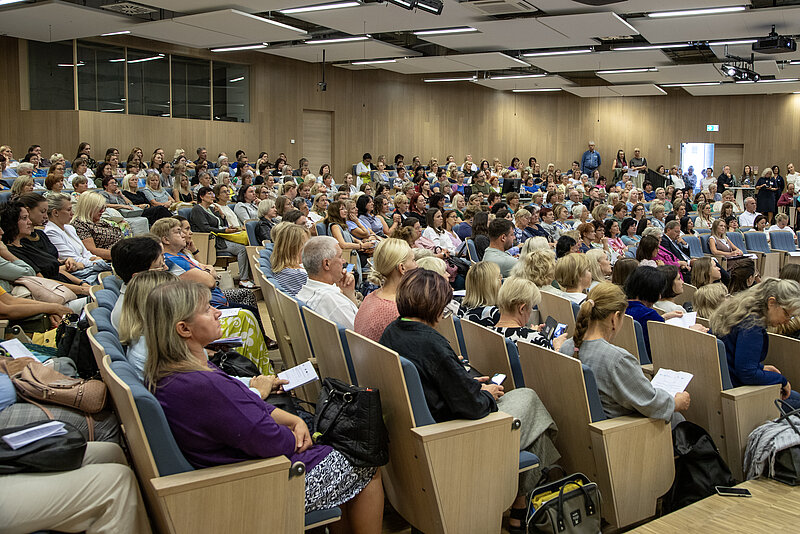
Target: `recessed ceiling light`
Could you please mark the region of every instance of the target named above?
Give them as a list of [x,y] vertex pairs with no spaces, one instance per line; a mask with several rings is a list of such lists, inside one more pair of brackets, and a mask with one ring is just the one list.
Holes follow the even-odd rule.
[[559,88],[538,88],[536,89],[513,89],[512,92],[516,93],[539,92],[554,92],[561,91],[561,89]]
[[105,33],[104,33],[100,35],[104,37],[108,36],[112,36],[119,35],[128,34],[132,33],[128,30],[122,30],[124,31],[120,31]]
[[583,49],[560,50],[541,52],[531,52],[522,54],[523,57],[538,57],[553,56],[564,55],[581,54],[590,53],[594,50],[590,48],[581,48]]
[[781,83],[796,82],[800,81],[800,79],[796,78],[787,78],[783,79],[762,79],[757,83]]
[[635,73],[654,72],[658,72],[658,68],[633,68],[631,69],[626,69],[606,70],[596,71],[596,74],[600,75],[615,74]]
[[644,45],[636,46],[613,47],[611,51],[624,51],[647,50],[669,49],[680,48],[684,48],[693,46],[692,44],[686,43],[676,43],[674,44]]
[[741,45],[750,44],[754,43],[758,41],[757,39],[739,39],[737,40],[713,41],[709,41],[707,44],[710,46],[737,45]]
[[708,86],[721,85],[722,82],[719,81],[715,82],[700,82],[682,83],[660,84],[660,87],[687,87],[704,86]]
[[165,55],[163,54],[159,54],[155,56],[154,56],[137,59],[128,61],[129,64],[148,62],[150,61],[164,59]]
[[385,59],[383,60],[374,60],[358,61],[354,61],[349,64],[353,65],[367,65],[384,64],[395,63],[398,61],[395,59]]
[[292,8],[279,10],[279,13],[287,15],[292,14],[338,9],[352,7],[358,7],[362,3],[352,0],[351,1],[347,1],[301,7]]
[[477,80],[477,76],[472,76],[470,77],[466,77],[444,78],[440,78],[424,79],[424,82],[430,83],[435,82],[452,82],[469,81],[473,81]]
[[367,35],[363,36],[355,36],[335,38],[323,39],[314,39],[304,42],[308,45],[325,44],[345,43],[348,42],[354,42],[366,40],[370,38],[370,36]]
[[696,9],[672,11],[668,11],[647,13],[647,16],[653,18],[677,17],[686,16],[693,16],[719,14],[744,11],[747,7],[743,6],[729,6],[727,7],[721,7]]
[[788,63],[791,65],[800,65],[800,60],[793,60]]
[[490,76],[489,79],[494,80],[500,80],[519,79],[538,78],[547,76],[546,74],[540,73],[538,74],[526,74],[510,75]]
[[260,43],[258,44],[229,47],[217,48],[211,49],[211,52],[229,52],[238,51],[251,50],[262,49],[267,47],[267,43]]
[[24,1],[26,0],[0,0],[0,6],[10,5],[12,4],[19,3]]
[[465,33],[478,32],[477,28],[469,27],[457,27],[455,28],[427,30],[416,31],[412,33],[415,35],[420,36],[443,35],[448,34],[454,34]]

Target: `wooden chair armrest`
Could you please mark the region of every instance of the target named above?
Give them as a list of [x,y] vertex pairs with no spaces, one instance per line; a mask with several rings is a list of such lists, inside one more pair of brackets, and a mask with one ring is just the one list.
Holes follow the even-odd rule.
[[510,429],[513,421],[513,417],[505,412],[494,412],[480,419],[472,420],[460,419],[428,425],[411,429],[412,433],[420,437],[423,443],[434,440],[448,438],[452,436],[459,435],[480,430],[484,428],[491,428],[500,427],[507,425]]
[[721,391],[723,417],[726,439],[725,445],[727,462],[736,480],[744,480],[743,467],[743,458],[749,435],[758,426],[778,416],[778,412],[774,405],[774,400],[780,396],[780,384],[762,386],[743,386]]
[[257,476],[283,471],[288,473],[291,463],[287,457],[282,456],[268,459],[248,461],[196,470],[152,479],[151,484],[158,494],[162,497],[187,491],[199,489]]
[[746,250],[742,252],[744,252],[748,254],[753,254],[759,257],[759,258],[763,256],[765,252],[753,250]]
[[604,517],[615,526],[622,528],[655,515],[657,500],[669,490],[674,480],[674,457],[670,424],[664,420],[634,416],[624,416],[589,424],[601,492],[604,496]]
[[760,385],[754,386],[742,386],[722,391],[721,394],[723,399],[736,400],[752,397],[762,397],[774,399],[779,397],[780,385],[775,384],[764,386]]
[[4,339],[5,338],[6,328],[7,330],[9,324],[9,320],[0,320],[0,340]]
[[645,364],[641,365],[642,371],[648,379],[652,380],[652,378],[654,375],[654,367],[652,363],[650,364]]

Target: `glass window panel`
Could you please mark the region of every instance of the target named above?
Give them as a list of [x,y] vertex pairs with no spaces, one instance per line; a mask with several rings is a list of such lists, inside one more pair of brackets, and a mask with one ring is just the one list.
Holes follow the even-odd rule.
[[73,64],[73,46],[71,41],[48,43],[33,41],[28,41],[29,94],[30,98],[30,109],[39,110],[74,110]]
[[169,61],[166,54],[128,49],[128,114],[155,116],[169,116]]
[[210,64],[209,60],[203,60],[172,56],[172,117],[210,120],[211,113]]
[[249,69],[248,65],[228,64],[214,61],[214,120],[237,122],[249,122]]
[[124,48],[79,42],[77,50],[78,58],[78,85],[79,109],[83,110],[121,113],[125,113],[124,76]]

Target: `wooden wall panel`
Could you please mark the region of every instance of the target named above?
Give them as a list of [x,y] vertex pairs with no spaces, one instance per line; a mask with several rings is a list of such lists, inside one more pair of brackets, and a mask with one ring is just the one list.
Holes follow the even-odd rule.
[[[763,95],[724,97],[692,97],[677,89],[662,97],[582,99],[566,93],[522,94],[495,91],[470,83],[423,84],[421,75],[406,76],[379,70],[353,71],[327,66],[328,91],[320,92],[321,66],[251,51],[222,55],[128,37],[106,39],[116,44],[192,56],[251,64],[251,122],[244,124],[79,112],[20,111],[17,39],[0,38],[0,66],[6,74],[0,82],[4,97],[0,102],[0,143],[11,143],[18,156],[32,142],[41,143],[48,154],[57,149],[71,157],[80,140],[91,142],[97,154],[114,145],[124,154],[134,145],[142,146],[147,155],[159,145],[170,154],[178,145],[193,156],[196,146],[207,146],[211,155],[243,149],[254,159],[264,149],[273,158],[284,151],[293,167],[303,154],[302,109],[334,111],[334,174],[340,176],[367,151],[392,159],[397,152],[405,155],[408,163],[415,154],[426,160],[435,155],[441,162],[450,153],[460,162],[470,152],[475,160],[498,157],[507,166],[514,155],[524,162],[533,154],[543,165],[551,161],[564,169],[585,150],[587,140],[595,140],[604,160],[601,170],[608,175],[617,148],[624,148],[629,156],[638,145],[652,166],[679,164],[680,142],[711,142],[744,145],[744,161],[759,165],[785,164],[796,159],[800,135],[800,95]],[[720,124],[719,132],[706,132],[706,124]],[[321,162],[310,162],[313,170]]]

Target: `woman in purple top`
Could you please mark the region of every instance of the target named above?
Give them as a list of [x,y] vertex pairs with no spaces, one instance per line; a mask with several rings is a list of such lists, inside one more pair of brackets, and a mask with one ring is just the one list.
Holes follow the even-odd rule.
[[227,375],[208,361],[204,346],[221,336],[219,320],[220,312],[209,305],[210,294],[207,288],[195,282],[178,281],[159,286],[148,298],[146,338],[149,355],[145,368],[146,381],[161,405],[177,443],[190,464],[199,468],[248,460],[286,455],[292,462],[301,461],[306,467],[305,511],[342,506],[343,518],[335,525],[338,532],[379,533],[381,529],[384,497],[380,475],[376,468],[355,468],[342,454],[328,446],[314,444],[303,420],[266,403],[263,399],[280,388],[282,382],[271,376],[255,377],[250,385],[261,392],[261,398],[236,379]]

